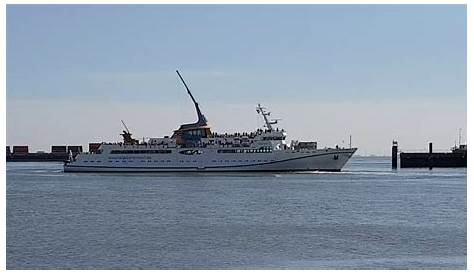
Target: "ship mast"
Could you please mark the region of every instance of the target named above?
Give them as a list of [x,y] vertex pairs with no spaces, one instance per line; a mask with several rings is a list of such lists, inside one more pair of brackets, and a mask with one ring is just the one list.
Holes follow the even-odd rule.
[[207,120],[203,114],[201,112],[197,102],[196,101],[186,83],[180,74],[178,70],[176,70],[176,72],[184,85],[195,106],[198,118],[197,124],[200,125],[205,125],[207,124]]
[[272,125],[275,124],[277,124],[277,120],[276,119],[270,120],[267,118],[270,116],[270,112],[265,111],[265,108],[260,105],[260,103],[259,103],[256,108],[257,113],[261,114],[263,117],[265,122],[265,126],[269,131],[273,131]]
[[462,128],[459,128],[459,146],[461,146],[461,142],[462,132]]

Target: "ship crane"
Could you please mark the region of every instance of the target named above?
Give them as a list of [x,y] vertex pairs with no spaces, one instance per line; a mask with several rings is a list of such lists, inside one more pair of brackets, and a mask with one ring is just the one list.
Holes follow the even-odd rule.
[[137,144],[140,142],[137,140],[132,138],[132,135],[123,120],[121,120],[122,123],[125,129],[122,134],[120,134],[123,138],[124,144]]
[[265,123],[264,127],[265,126],[269,131],[274,131],[272,125],[277,124],[278,120],[282,120],[280,119],[271,119],[267,118],[271,115],[271,112],[267,112],[264,107],[262,107],[260,103],[258,103],[256,109],[257,113],[261,114],[263,116]]
[[126,131],[123,132],[129,134],[130,134],[130,132],[127,126],[126,125],[122,119],[121,122],[124,127]]
[[207,120],[203,114],[202,113],[197,102],[191,92],[186,83],[182,77],[178,70],[176,70],[176,72],[185,87],[195,106],[196,111],[197,113],[198,119],[199,120],[195,123],[200,126],[203,125],[207,125]]

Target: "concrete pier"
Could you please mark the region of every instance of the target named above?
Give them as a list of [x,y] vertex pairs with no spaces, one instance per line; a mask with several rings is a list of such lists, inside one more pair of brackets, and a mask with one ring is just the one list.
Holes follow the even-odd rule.
[[[452,152],[433,152],[433,144],[434,143],[430,142],[428,152],[400,152],[400,168],[435,168],[446,167],[450,168],[459,167],[467,167],[467,146],[463,145],[458,148],[456,147],[452,149]],[[393,167],[393,161],[392,164]]]

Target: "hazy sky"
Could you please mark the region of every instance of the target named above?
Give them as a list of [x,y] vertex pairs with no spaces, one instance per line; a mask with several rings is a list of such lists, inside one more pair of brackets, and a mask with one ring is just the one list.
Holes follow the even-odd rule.
[[83,144],[94,141],[118,141],[121,128],[120,119],[125,120],[136,137],[153,137],[168,135],[182,123],[192,122],[196,119],[193,106],[175,72],[179,68],[214,130],[221,132],[249,131],[261,126],[264,121],[255,113],[255,104],[259,102],[267,106],[275,117],[284,118],[279,124],[288,131],[289,139],[317,140],[321,146],[347,145],[350,133],[359,154],[389,154],[392,139],[399,139],[401,150],[426,149],[428,141],[433,141],[435,149],[446,149],[453,145],[459,128],[466,129],[466,7],[462,5],[243,5],[178,5],[111,6],[103,5],[7,5],[7,145],[29,144],[32,149],[49,151],[52,144]]

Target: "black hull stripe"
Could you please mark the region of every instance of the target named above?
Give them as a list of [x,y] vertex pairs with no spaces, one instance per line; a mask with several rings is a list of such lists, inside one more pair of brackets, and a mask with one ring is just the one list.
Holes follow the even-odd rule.
[[[311,155],[294,158],[275,161],[271,162],[251,164],[244,165],[224,166],[206,167],[202,168],[194,167],[195,166],[189,167],[136,167],[130,166],[126,167],[106,166],[86,166],[82,165],[80,166],[74,165],[70,166],[71,168],[75,167],[82,168],[99,168],[122,169],[194,169],[197,171],[206,171],[210,169],[222,169],[229,168],[248,167],[265,165],[284,162],[314,157],[336,154],[352,154],[356,151],[345,151],[343,152],[334,152],[324,153],[316,155]],[[317,169],[312,169],[315,170]]]
[[342,169],[293,169],[283,170],[279,169],[273,170],[224,170],[226,171],[220,170],[200,170],[194,169],[196,170],[188,170],[172,171],[146,170],[124,171],[113,170],[83,171],[82,170],[78,171],[64,171],[67,173],[126,173],[180,173],[184,172],[195,173],[206,173],[210,172],[217,173],[221,172],[222,173],[226,173],[230,172],[235,173],[243,172],[248,173],[248,172],[255,173],[266,173],[264,172],[273,173],[277,172],[281,173],[302,172],[312,172],[316,171],[331,172],[340,172]]

